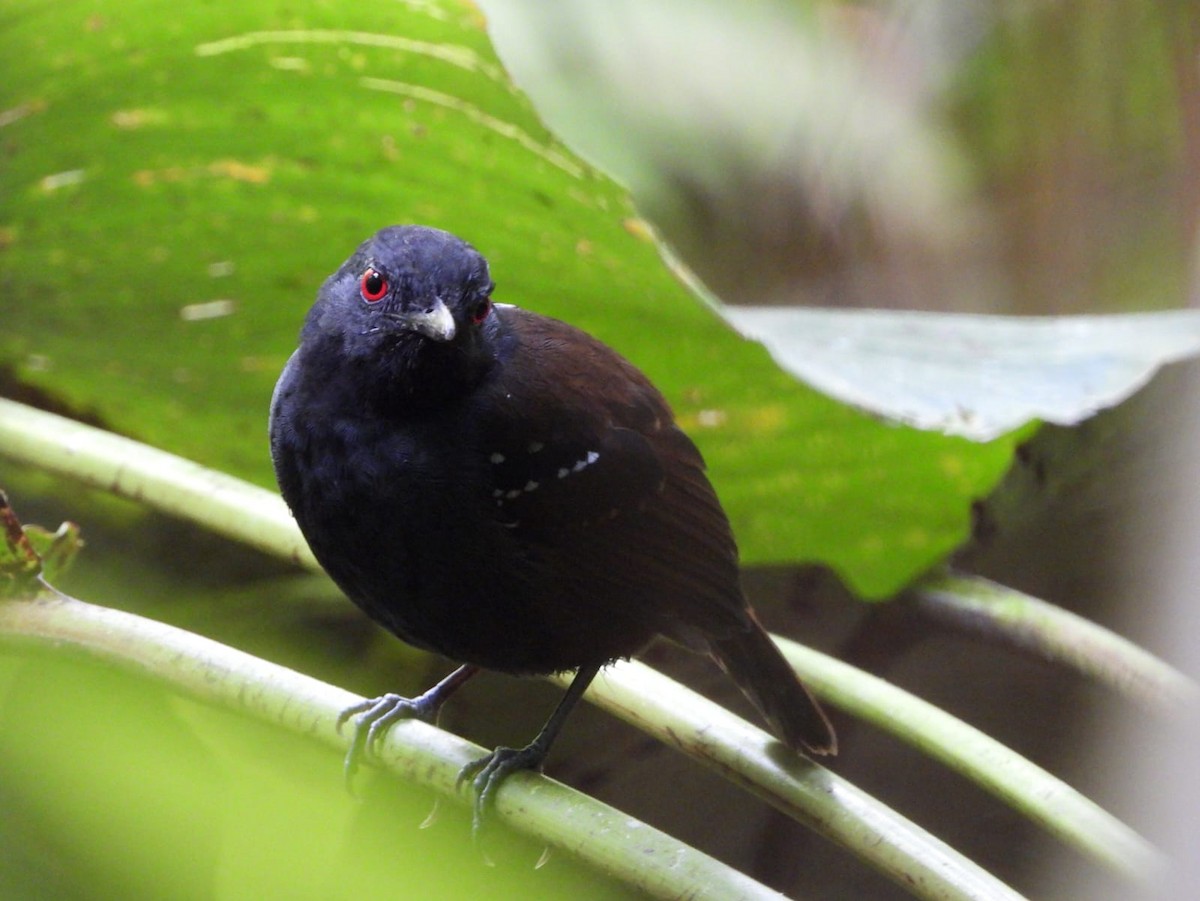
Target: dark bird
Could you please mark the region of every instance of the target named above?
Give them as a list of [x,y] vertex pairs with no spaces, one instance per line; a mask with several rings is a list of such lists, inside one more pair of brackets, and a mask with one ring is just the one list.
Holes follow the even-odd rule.
[[324,282],[274,392],[269,431],[278,484],[315,556],[353,603],[400,639],[464,664],[439,684],[413,700],[389,694],[346,710],[341,720],[356,719],[347,772],[392,722],[410,716],[433,722],[446,698],[480,668],[521,675],[577,671],[567,693],[538,736],[524,749],[499,748],[462,772],[475,785],[477,827],[507,772],[541,766],[564,719],[603,665],[636,654],[658,635],[710,655],[731,675],[786,745],[820,754],[836,752],[830,723],[759,624],[740,587],[736,544],[696,446],[677,426],[665,399],[638,369],[595,338],[560,321],[493,301],[488,263],[473,247],[451,234],[422,226],[381,229]]

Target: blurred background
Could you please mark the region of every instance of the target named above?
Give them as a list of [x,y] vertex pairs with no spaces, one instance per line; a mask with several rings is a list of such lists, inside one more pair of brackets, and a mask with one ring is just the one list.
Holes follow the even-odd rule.
[[1196,21],[1190,3],[1133,3],[1114,9],[1078,3],[804,3],[761,0],[736,7],[720,2],[573,2],[548,13],[527,3],[484,2],[501,57],[555,131],[630,186],[639,206],[698,275],[725,301],[1052,314],[1177,306],[1188,293],[1196,208]]
[[[1195,365],[1173,366],[1133,400],[1074,429],[1030,429],[985,446],[893,427],[797,386],[690,294],[670,269],[688,270],[725,303],[1040,314],[1140,311],[1195,306],[1200,123],[1200,8],[1182,0],[995,0],[951,3],[650,0],[292,2],[208,0],[201,3],[7,0],[0,12],[0,393],[103,426],[272,487],[264,435],[267,400],[317,286],[367,233],[392,222],[419,221],[459,232],[489,256],[501,298],[570,319],[618,347],[661,385],[705,453],[744,550],[747,590],[768,626],[880,674],[970,721],[1194,861],[1195,777],[1163,722],[1062,668],[937,620],[901,591],[908,580],[953,552],[959,564],[1107,624],[1196,674]],[[342,797],[338,759],[103,674],[18,652],[0,658],[0,780],[0,892],[9,897],[257,897],[286,885],[288,897],[396,896],[388,858],[433,862],[400,891],[480,897],[622,894],[556,855],[531,877],[540,849],[517,847],[496,877],[453,865],[466,824],[456,810],[417,830],[432,803],[379,776],[362,802]],[[26,521],[80,521],[88,547],[63,588],[83,598],[172,622],[363,693],[415,692],[447,668],[377,632],[325,583],[169,520],[0,460],[0,482]],[[588,708],[568,726],[548,771],[798,897],[907,897],[842,852],[633,730]],[[1032,897],[1128,897],[1131,891],[1060,848],[1015,813],[890,737],[842,718],[838,770]],[[489,675],[455,701],[444,724],[483,744],[519,741],[536,730],[558,695],[552,687]],[[649,661],[737,708],[720,673],[674,648],[654,648]],[[1163,897],[1194,897],[1184,875]]]

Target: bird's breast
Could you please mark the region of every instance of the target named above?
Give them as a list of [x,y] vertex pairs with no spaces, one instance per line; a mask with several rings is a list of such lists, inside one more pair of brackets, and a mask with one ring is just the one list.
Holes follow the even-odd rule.
[[374,428],[358,423],[327,421],[311,433],[306,475],[288,500],[317,559],[343,591],[372,618],[408,642],[458,660],[513,672],[544,672],[556,668],[546,662],[552,642],[539,632],[533,566],[511,529],[498,519],[489,485],[480,480],[490,463],[465,445],[422,429]]

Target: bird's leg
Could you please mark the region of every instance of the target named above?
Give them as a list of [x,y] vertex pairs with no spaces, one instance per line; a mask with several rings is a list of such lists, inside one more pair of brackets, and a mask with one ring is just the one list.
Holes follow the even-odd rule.
[[564,722],[600,669],[600,664],[590,664],[580,668],[557,707],[533,741],[521,749],[499,747],[484,757],[466,765],[458,774],[457,786],[469,780],[476,792],[473,816],[473,836],[479,841],[489,811],[494,802],[495,793],[504,779],[513,772],[526,769],[540,770],[544,761]]
[[342,711],[337,720],[338,733],[349,719],[354,719],[354,731],[351,743],[345,758],[344,769],[346,784],[350,785],[364,754],[371,751],[391,725],[402,719],[418,719],[436,726],[442,706],[450,696],[480,669],[476,666],[464,664],[421,695],[411,699],[392,693],[365,700]]

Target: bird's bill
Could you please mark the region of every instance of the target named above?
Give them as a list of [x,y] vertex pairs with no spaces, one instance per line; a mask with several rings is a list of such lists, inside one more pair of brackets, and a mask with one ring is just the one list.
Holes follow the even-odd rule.
[[405,327],[434,341],[445,342],[452,340],[456,333],[456,326],[452,313],[441,298],[434,298],[433,304],[427,309],[417,309],[405,311],[398,317]]

